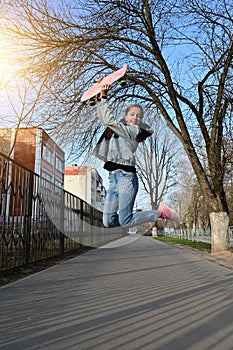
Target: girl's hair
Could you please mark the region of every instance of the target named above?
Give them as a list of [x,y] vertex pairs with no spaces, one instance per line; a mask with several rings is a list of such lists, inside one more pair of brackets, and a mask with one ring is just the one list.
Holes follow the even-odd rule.
[[143,112],[143,107],[139,104],[135,104],[128,106],[125,112],[125,115],[127,115],[131,108],[134,107],[139,108],[140,109],[142,113],[142,117],[143,117],[144,111]]

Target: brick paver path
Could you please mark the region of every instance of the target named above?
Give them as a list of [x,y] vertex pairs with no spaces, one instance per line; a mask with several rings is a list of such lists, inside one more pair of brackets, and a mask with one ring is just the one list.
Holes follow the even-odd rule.
[[198,350],[233,350],[233,271],[215,264],[178,248],[156,241],[150,237],[130,236],[98,249],[92,251],[32,276],[0,288],[0,349],[9,350],[32,350],[36,349],[57,350]]

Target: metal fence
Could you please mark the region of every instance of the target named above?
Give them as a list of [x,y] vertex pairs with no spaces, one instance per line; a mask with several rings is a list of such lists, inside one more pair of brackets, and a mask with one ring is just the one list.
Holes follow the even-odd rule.
[[[166,227],[160,234],[169,237],[175,238],[192,240],[193,241],[211,243],[211,232],[210,228],[206,230],[204,229],[187,229],[189,228],[183,229],[178,229]],[[230,226],[228,231],[228,235],[229,245],[231,248],[233,245],[233,226]]]
[[0,262],[0,271],[6,270],[25,265],[50,257],[62,255],[66,252],[79,249],[84,246],[92,247],[96,247],[125,235],[126,231],[121,228],[107,229],[102,225],[102,213],[81,199],[46,180],[6,156],[0,152]]

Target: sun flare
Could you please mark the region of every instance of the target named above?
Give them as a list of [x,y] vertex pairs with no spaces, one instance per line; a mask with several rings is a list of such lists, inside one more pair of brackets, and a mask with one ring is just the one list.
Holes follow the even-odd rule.
[[2,89],[7,88],[8,85],[12,79],[14,75],[15,68],[14,53],[11,47],[8,42],[5,41],[0,38],[0,88]]

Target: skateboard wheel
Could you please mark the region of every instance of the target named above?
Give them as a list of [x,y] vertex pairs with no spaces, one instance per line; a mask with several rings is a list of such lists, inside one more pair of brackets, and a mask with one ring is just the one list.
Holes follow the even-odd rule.
[[95,97],[94,97],[90,99],[90,106],[94,106],[95,104]]
[[125,78],[123,78],[120,80],[120,84],[122,87],[126,85],[126,81]]

